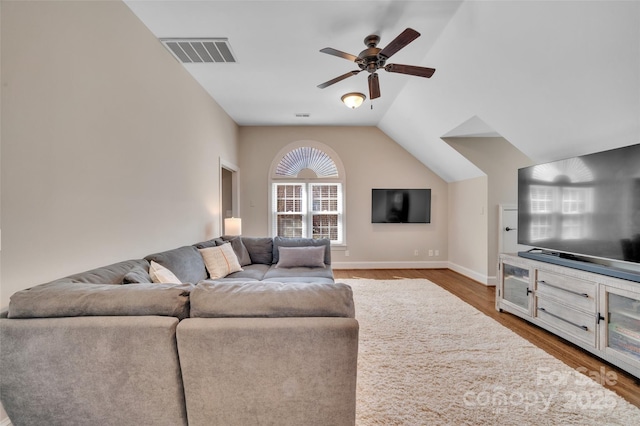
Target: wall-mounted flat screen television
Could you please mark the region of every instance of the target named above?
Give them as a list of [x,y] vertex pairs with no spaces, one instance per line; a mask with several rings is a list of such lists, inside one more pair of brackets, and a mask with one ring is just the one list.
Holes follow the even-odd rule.
[[523,168],[518,171],[518,243],[546,250],[598,258],[640,263],[640,144]]
[[431,223],[431,189],[374,189],[372,191],[372,208],[371,219],[372,223]]

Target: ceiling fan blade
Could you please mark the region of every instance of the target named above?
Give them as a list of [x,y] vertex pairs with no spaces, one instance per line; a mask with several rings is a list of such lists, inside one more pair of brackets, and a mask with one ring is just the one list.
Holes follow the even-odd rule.
[[343,58],[354,62],[357,62],[358,58],[357,56],[335,49],[327,47],[320,50],[320,52]]
[[387,59],[389,58],[421,35],[419,33],[411,28],[407,28],[390,43],[383,49],[378,53],[379,56],[383,56]]
[[435,73],[435,69],[417,66],[398,64],[389,64],[384,67],[386,71],[390,72],[406,74],[428,78],[429,78]]
[[358,74],[361,70],[354,70],[337,77],[326,82],[318,85],[317,87],[322,89],[334,84],[347,78],[354,75]]
[[369,75],[368,79],[370,96],[368,97],[372,100],[376,98],[380,97],[380,89],[378,76],[377,72]]

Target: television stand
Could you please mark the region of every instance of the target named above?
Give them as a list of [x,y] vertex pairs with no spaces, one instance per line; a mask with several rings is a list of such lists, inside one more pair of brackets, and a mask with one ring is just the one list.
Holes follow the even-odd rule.
[[[499,278],[496,290],[496,309],[518,316],[565,339],[640,378],[640,292],[640,285],[636,282],[585,270],[584,266],[596,267],[601,265],[540,253],[527,253],[528,257],[505,254],[499,254]],[[544,262],[530,258],[544,256]]]
[[611,266],[603,265],[583,260],[575,256],[543,251],[525,251],[518,252],[518,256],[543,262],[550,263],[566,267],[594,273],[606,276],[623,279],[640,283],[640,272],[627,270]]

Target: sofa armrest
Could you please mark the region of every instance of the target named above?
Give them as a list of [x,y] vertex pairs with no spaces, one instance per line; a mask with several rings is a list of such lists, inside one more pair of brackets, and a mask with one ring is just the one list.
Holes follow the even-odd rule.
[[276,424],[281,426],[318,425],[353,426],[355,421],[358,338],[358,322],[352,318],[188,318],[178,325],[177,340],[184,385],[189,426],[228,425],[259,425]]
[[81,283],[56,281],[20,291],[13,294],[10,299],[8,318],[38,318],[61,317],[90,316],[137,316],[154,315],[173,316],[181,319],[189,316],[189,293],[194,286],[190,284],[163,284],[147,283],[123,285]]
[[190,297],[190,317],[348,317],[353,318],[355,314],[352,291],[348,285],[340,283],[295,283],[251,281],[245,282],[211,281],[203,281],[196,286]]

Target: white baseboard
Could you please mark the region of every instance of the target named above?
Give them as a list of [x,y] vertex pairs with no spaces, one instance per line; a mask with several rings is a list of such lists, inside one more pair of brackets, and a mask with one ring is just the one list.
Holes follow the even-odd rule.
[[360,262],[332,262],[332,268],[336,270],[345,269],[450,269],[474,280],[486,286],[495,286],[497,281],[496,276],[488,276],[448,261],[386,261],[382,262],[362,261]]
[[4,418],[6,419],[0,420],[0,426],[10,426],[12,425],[11,421],[8,417]]
[[487,286],[495,286],[498,281],[496,277],[486,275],[448,261],[419,261],[415,262],[332,262],[330,266],[334,269],[450,269],[471,279]]
[[448,268],[448,261],[389,261],[379,262],[363,261],[361,262],[331,262],[332,269],[444,269]]
[[457,264],[450,262],[448,268],[456,272],[466,276],[486,286],[495,286],[497,282],[497,278],[494,276],[487,276],[486,274],[482,274]]

